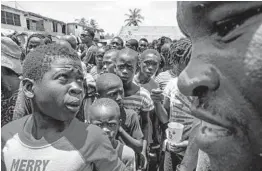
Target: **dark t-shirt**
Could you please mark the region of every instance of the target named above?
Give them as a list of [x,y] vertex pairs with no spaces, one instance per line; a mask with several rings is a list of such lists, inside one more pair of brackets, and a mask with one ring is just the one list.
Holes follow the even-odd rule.
[[77,120],[78,119],[73,119],[68,128],[61,134],[61,138],[51,142],[43,138],[39,140],[33,139],[30,131],[25,131],[32,129],[30,127],[32,120],[32,115],[27,115],[27,116],[12,122],[4,126],[1,131],[2,153],[1,152],[2,158],[1,159],[7,170],[34,170],[55,170],[60,171],[64,170],[71,171],[93,171],[94,167],[101,171],[117,171],[125,169],[125,165],[120,160],[116,151],[107,137],[98,126],[88,125]]
[[[137,114],[134,110],[130,109],[122,108],[120,109],[121,115],[122,125],[121,125],[124,130],[131,136],[135,139],[139,140],[143,138],[144,137],[140,126],[139,120]],[[118,133],[117,137],[120,141],[120,142],[124,143],[120,135]]]

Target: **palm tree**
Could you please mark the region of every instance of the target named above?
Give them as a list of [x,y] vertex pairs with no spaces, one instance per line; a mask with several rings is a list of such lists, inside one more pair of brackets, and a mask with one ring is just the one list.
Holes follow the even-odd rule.
[[134,10],[130,9],[129,10],[130,14],[124,14],[129,18],[124,21],[127,22],[126,26],[131,26],[131,25],[135,26],[139,26],[137,25],[143,21],[140,20],[144,20],[144,17],[140,14],[141,10],[142,9],[139,9],[135,8]]

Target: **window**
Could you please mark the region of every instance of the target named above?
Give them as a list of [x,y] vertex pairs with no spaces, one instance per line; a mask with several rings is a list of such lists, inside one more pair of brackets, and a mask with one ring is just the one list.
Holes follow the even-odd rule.
[[27,29],[30,30],[30,22],[27,18],[26,22],[27,24]]
[[14,14],[9,12],[1,11],[1,23],[6,24],[18,26],[21,26],[20,15]]
[[62,27],[62,33],[64,33],[65,35],[66,31],[66,26],[64,24]]
[[6,16],[5,18],[5,12],[3,11],[1,11],[1,23],[6,24],[6,18],[5,20]]
[[57,32],[57,23],[53,21],[52,24],[53,22],[53,32]]
[[78,27],[76,24],[75,28],[77,29]]

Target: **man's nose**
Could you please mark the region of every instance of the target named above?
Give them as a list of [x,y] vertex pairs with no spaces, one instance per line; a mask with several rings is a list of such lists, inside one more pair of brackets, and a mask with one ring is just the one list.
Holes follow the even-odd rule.
[[78,84],[79,83],[73,82],[72,81],[71,88],[69,90],[69,94],[75,96],[81,95],[83,92],[83,87]]
[[122,99],[122,97],[120,93],[119,92],[116,98],[116,101],[121,101]]
[[207,64],[199,60],[192,60],[180,75],[179,74],[178,84],[177,84],[179,89],[184,95],[189,96],[201,96],[208,92],[209,91],[214,91],[219,88],[220,84],[220,77],[217,71],[211,64]]

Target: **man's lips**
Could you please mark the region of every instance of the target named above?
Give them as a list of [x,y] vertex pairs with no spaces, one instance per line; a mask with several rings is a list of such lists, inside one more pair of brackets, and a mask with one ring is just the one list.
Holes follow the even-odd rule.
[[214,114],[204,109],[205,104],[197,105],[193,104],[191,107],[191,112],[193,116],[204,121],[213,125],[214,125],[227,129],[232,132],[234,132],[234,129],[229,121],[223,120],[220,119],[218,115],[219,114]]

